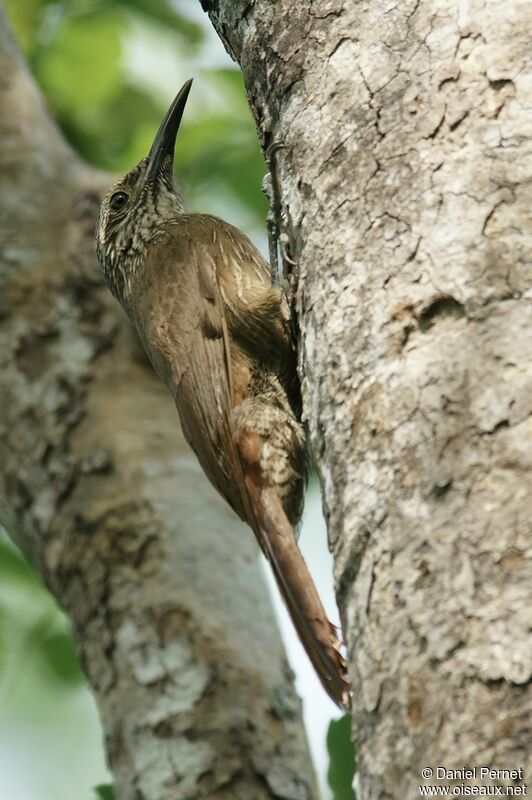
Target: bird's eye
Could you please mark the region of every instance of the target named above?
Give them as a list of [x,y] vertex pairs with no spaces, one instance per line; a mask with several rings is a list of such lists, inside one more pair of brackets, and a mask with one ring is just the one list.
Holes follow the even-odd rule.
[[119,191],[114,193],[111,197],[110,202],[110,207],[116,211],[122,209],[127,203],[129,199],[128,194],[122,191]]

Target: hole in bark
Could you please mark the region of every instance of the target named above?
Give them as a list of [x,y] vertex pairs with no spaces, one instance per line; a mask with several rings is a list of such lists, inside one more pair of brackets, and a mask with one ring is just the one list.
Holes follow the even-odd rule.
[[489,689],[496,690],[506,685],[506,680],[503,678],[494,678],[492,679],[488,678],[483,680],[484,685]]
[[490,87],[495,91],[500,91],[505,86],[509,85],[513,85],[513,81],[509,79],[499,79],[497,80],[490,80],[489,83]]
[[451,488],[453,484],[452,480],[448,480],[447,483],[439,485],[435,485],[432,492],[434,499],[440,499],[446,495]]
[[448,296],[444,296],[436,299],[427,306],[420,314],[418,320],[419,327],[422,332],[425,332],[431,328],[438,317],[450,317],[459,318],[465,316],[465,310],[463,305],[452,297]]

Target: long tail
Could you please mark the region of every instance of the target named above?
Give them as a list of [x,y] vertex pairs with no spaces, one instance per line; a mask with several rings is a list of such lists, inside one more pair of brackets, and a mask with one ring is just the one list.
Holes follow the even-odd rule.
[[341,707],[349,707],[349,687],[345,662],[340,652],[336,629],[328,619],[307,566],[298,547],[292,527],[287,518],[279,498],[273,488],[263,488],[260,493],[259,506],[263,548],[272,565],[276,580],[301,641],[324,688],[334,702]]

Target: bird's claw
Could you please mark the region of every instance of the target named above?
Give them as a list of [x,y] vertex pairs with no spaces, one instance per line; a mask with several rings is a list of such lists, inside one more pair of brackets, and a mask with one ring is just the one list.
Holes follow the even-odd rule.
[[281,206],[281,194],[279,176],[272,156],[279,150],[286,149],[286,145],[279,140],[275,140],[265,149],[265,156],[271,171],[266,174],[263,180],[262,189],[268,198],[270,206],[267,219],[268,239],[271,278],[274,285],[279,284],[279,250],[281,254],[283,268],[283,277],[287,279],[290,269],[298,266],[288,253],[289,239],[285,229],[286,219]]

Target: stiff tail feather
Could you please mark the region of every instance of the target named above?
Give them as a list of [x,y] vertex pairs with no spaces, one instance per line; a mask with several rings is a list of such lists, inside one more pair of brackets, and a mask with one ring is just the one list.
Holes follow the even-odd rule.
[[335,628],[328,619],[307,566],[298,547],[292,527],[287,518],[279,498],[273,488],[262,488],[259,499],[263,549],[271,564],[279,587],[301,641],[325,690],[338,706],[347,708],[349,704],[349,687],[345,662],[339,650],[339,643]]

